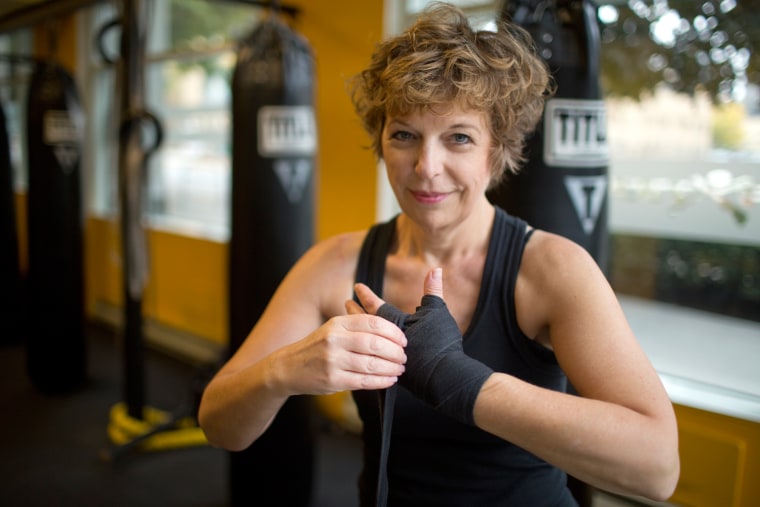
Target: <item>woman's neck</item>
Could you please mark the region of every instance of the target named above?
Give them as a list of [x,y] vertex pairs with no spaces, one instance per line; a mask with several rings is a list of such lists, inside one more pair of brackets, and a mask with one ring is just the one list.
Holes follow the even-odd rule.
[[435,229],[427,229],[412,221],[404,214],[400,215],[397,224],[396,244],[393,249],[395,254],[406,257],[417,257],[426,264],[433,267],[446,265],[461,259],[465,259],[474,254],[482,253],[487,249],[495,213],[494,207],[485,200],[486,204],[479,206],[462,221]]

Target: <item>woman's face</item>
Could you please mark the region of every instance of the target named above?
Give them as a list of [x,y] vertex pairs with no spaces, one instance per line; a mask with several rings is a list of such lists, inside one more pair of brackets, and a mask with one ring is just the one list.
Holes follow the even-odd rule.
[[421,110],[402,116],[388,116],[382,134],[382,152],[390,184],[403,211],[412,219],[421,225],[434,228],[460,223],[471,214],[476,204],[482,204],[490,180],[489,153],[492,141],[485,114],[452,106],[449,110],[432,112]]

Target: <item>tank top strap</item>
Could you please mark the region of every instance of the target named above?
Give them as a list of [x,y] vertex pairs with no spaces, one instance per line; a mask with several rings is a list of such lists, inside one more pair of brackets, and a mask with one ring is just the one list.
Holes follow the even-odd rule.
[[383,280],[385,272],[385,260],[395,231],[397,215],[386,222],[373,225],[369,230],[365,238],[360,251],[355,278],[355,283],[364,283],[375,292],[378,296],[382,296],[383,290]]
[[[488,280],[491,286],[483,288],[487,291],[496,290],[507,295],[509,301],[513,301],[514,289],[525,244],[529,238],[529,233],[533,231],[524,220],[510,214],[501,208],[497,206],[485,269],[484,281]],[[486,292],[483,296],[489,297],[491,295]]]

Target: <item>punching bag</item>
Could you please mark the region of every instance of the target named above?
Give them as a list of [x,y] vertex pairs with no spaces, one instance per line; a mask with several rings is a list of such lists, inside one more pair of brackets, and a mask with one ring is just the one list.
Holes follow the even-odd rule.
[[557,86],[556,95],[546,102],[543,119],[526,145],[527,162],[518,175],[510,175],[488,195],[492,201],[535,227],[568,237],[588,250],[603,270],[607,270],[609,251],[608,243],[607,206],[609,151],[606,134],[606,117],[599,78],[600,40],[595,6],[588,0],[506,0],[501,17],[521,26],[532,35],[539,53],[547,63]]
[[17,344],[21,342],[21,278],[19,262],[18,243],[14,188],[13,183],[13,169],[11,161],[9,135],[4,110],[0,103],[0,345],[6,345]]
[[[313,56],[308,43],[273,15],[259,24],[247,38],[240,43],[232,83],[232,202],[229,264],[230,352],[234,352],[244,340],[264,310],[275,289],[295,262],[313,243],[314,180],[316,140],[316,129],[313,102]],[[253,505],[264,499],[276,499],[276,505],[305,506],[309,504],[313,470],[313,432],[310,421],[311,399],[297,395],[287,401],[267,431],[246,450],[230,454],[230,489],[232,505]]]
[[26,340],[28,373],[34,385],[43,392],[51,393],[69,391],[84,382],[86,366],[86,346],[84,322],[83,252],[83,212],[80,168],[84,117],[76,85],[71,75],[59,65],[49,62],[39,62],[30,79],[27,109],[27,156],[29,170],[27,210],[28,222],[28,319]]
[[[532,36],[538,52],[548,65],[556,84],[556,94],[546,102],[542,121],[525,145],[526,164],[518,175],[510,175],[488,195],[492,201],[514,215],[523,218],[535,227],[567,237],[586,249],[605,273],[608,269],[609,255],[607,218],[609,149],[606,134],[606,117],[600,83],[600,39],[595,7],[590,0],[505,0],[501,17],[525,28]],[[568,475],[568,486],[580,507],[589,507],[592,502],[591,487]],[[570,384],[567,390],[575,392]]]

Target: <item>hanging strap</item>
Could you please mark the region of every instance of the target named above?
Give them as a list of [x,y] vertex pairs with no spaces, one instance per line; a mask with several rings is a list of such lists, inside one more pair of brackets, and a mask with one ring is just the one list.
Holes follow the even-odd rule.
[[[395,218],[385,223],[376,225],[369,230],[362,247],[357,265],[356,282],[364,283],[378,295],[382,298],[383,280],[385,269],[385,260],[395,229]],[[385,507],[387,503],[388,490],[387,465],[393,421],[393,417],[398,384],[395,384],[389,388],[377,391],[380,420],[381,442],[376,490],[376,507]],[[358,298],[354,294],[354,298],[358,303]]]

